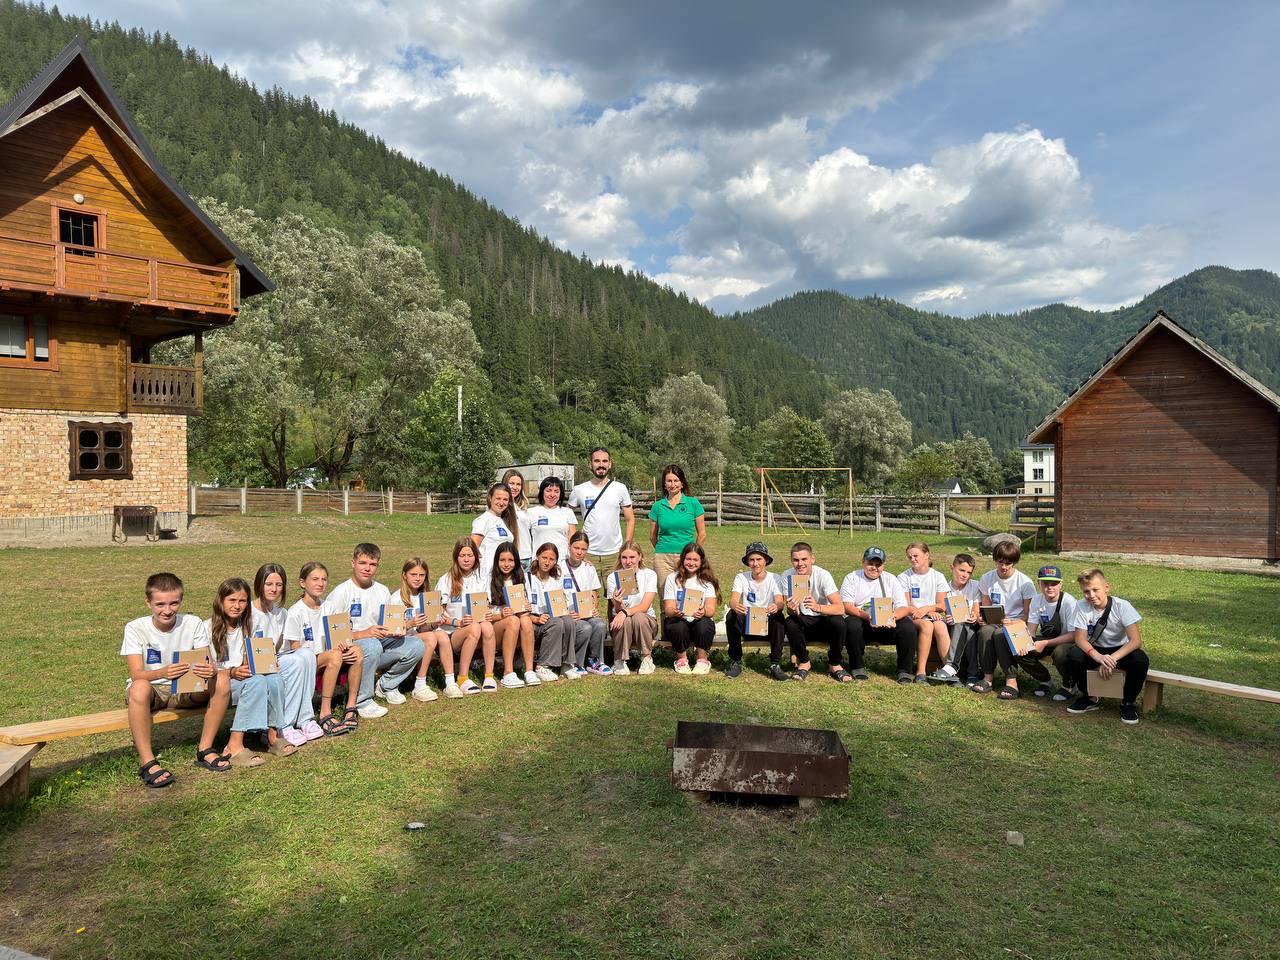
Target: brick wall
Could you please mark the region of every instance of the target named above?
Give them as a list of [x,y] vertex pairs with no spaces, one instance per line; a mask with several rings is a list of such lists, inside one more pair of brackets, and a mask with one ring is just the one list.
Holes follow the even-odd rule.
[[[151,504],[163,512],[181,512],[185,517],[187,481],[187,417],[170,414],[137,414],[121,417],[103,413],[0,408],[0,453],[5,461],[0,473],[0,519],[110,516],[112,507],[119,504]],[[132,422],[133,480],[69,480],[69,446],[68,421]]]

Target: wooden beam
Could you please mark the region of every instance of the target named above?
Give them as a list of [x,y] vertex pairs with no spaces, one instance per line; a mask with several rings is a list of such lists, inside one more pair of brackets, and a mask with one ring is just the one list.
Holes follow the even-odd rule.
[[[127,709],[117,709],[90,714],[0,728],[0,743],[15,745],[43,744],[51,741],[87,735],[129,729]],[[204,708],[189,709],[166,709],[154,712],[152,716],[153,723],[161,723],[179,719],[186,716],[203,714]]]

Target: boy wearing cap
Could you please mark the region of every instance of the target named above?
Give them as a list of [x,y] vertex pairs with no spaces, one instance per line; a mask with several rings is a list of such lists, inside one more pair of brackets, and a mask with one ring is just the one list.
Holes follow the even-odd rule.
[[786,602],[784,593],[775,576],[765,569],[774,562],[765,543],[756,540],[747,546],[741,562],[750,569],[737,574],[733,583],[728,612],[725,619],[730,661],[726,678],[737,678],[742,672],[742,639],[747,629],[748,607],[763,607],[768,617],[767,635],[769,640],[771,664],[769,674],[773,679],[783,681],[790,679],[780,665],[784,631],[782,611]]
[[813,549],[809,543],[801,541],[793,544],[790,552],[792,575],[809,576],[809,592],[803,596],[795,595],[784,581],[782,585],[786,594],[784,630],[790,650],[796,659],[797,667],[792,679],[805,681],[811,669],[808,648],[809,641],[828,641],[828,665],[832,678],[840,682],[848,682],[853,679],[842,667],[842,655],[846,642],[846,627],[840,595],[832,575],[814,562]]
[[[883,576],[885,553],[880,547],[872,546],[865,550],[861,569],[851,572],[843,581],[840,592],[843,608],[848,617],[847,626],[853,671],[851,676],[864,680],[869,678],[864,663],[865,647],[869,644],[893,644],[896,650],[898,684],[914,683],[914,655],[917,645],[917,630],[909,615],[908,601],[901,581],[893,575]],[[888,624],[877,626],[871,624],[872,600],[876,597],[892,598],[893,616]]]
[[1050,672],[1044,661],[1050,657],[1062,680],[1062,686],[1052,699],[1059,702],[1074,699],[1073,681],[1068,663],[1068,654],[1074,643],[1074,632],[1071,626],[1078,601],[1063,589],[1062,571],[1058,566],[1049,564],[1038,569],[1037,580],[1040,591],[1031,602],[1027,618],[1028,627],[1033,631],[1034,641],[1031,651],[1016,658],[1015,666],[1038,682],[1033,695],[1043,698],[1052,691]]
[[[1036,592],[1029,578],[1015,568],[1021,557],[1020,543],[1001,540],[993,550],[994,569],[984,574],[979,583],[982,606],[1002,606],[1005,621],[1022,619]],[[1004,673],[1005,685],[999,693],[1000,699],[1009,700],[1017,699],[1020,695],[1013,664],[1013,654],[1004,638],[1002,624],[984,624],[977,630],[976,643],[982,678],[969,686],[976,693],[989,693],[993,688],[995,666],[998,659]]]
[[1069,663],[1079,694],[1078,699],[1068,707],[1068,714],[1082,714],[1101,708],[1100,699],[1088,695],[1087,677],[1090,670],[1096,669],[1103,680],[1108,679],[1115,670],[1124,670],[1125,676],[1120,712],[1122,722],[1133,726],[1140,721],[1136,702],[1149,671],[1149,658],[1142,646],[1139,627],[1141,617],[1129,601],[1110,595],[1110,586],[1100,568],[1091,568],[1077,577],[1084,599],[1078,603],[1072,622],[1075,646],[1069,649]]

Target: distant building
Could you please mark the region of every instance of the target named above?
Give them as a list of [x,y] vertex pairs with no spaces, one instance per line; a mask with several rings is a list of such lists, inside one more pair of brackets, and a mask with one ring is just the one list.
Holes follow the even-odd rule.
[[1053,495],[1055,479],[1054,466],[1054,445],[1050,443],[1022,443],[1019,448],[1023,452],[1024,462],[1024,475],[1020,493],[1027,495]]
[[1280,502],[1276,493],[1280,442],[1280,397],[1160,311],[1029,435],[1028,444],[1053,444],[1057,476],[1055,523],[1059,548],[1068,551],[1206,556],[1276,560],[1280,555]]
[[938,495],[959,495],[963,493],[962,486],[959,478],[952,477],[943,481],[935,482],[927,487],[927,492]]

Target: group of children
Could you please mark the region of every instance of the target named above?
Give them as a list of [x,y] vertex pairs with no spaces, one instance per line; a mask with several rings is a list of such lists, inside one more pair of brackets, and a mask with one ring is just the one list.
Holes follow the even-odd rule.
[[[432,660],[439,658],[445,698],[456,698],[596,675],[628,675],[635,651],[640,675],[653,673],[658,622],[651,609],[660,587],[635,540],[625,541],[605,585],[587,557],[587,534],[574,531],[563,550],[553,537],[541,540],[524,561],[510,539],[486,547],[488,532],[456,541],[448,568],[428,591],[429,567],[419,556],[404,562],[397,591],[375,581],[382,553],[374,543],[355,546],[350,577],[329,591],[329,570],[320,562],[305,563],[296,581],[303,596],[286,608],[287,572],[274,562],[261,566],[252,584],[234,577],[219,584],[209,620],[182,613],[183,583],[173,573],[154,573],[145,583],[149,615],[126,624],[121,655],[127,658],[126,700],[143,782],[156,789],[174,782],[151,746],[152,712],[167,707],[205,707],[195,763],[212,772],[262,765],[261,751],[283,758],[312,740],[349,734],[364,719],[380,717],[409,697],[429,703],[440,696],[427,682]],[[885,553],[872,546],[838,588],[805,541],[791,546],[789,572],[774,574],[767,544],[748,544],[727,601],[728,679],[741,676],[744,642],[749,635],[768,640],[771,678],[805,681],[811,670],[809,643],[826,644],[829,675],[842,684],[869,678],[863,658],[869,643],[896,647],[898,683],[966,684],[978,694],[992,691],[997,662],[1004,678],[1000,699],[1020,697],[1019,672],[1035,680],[1034,696],[1072,702],[1067,712],[1084,713],[1100,707],[1087,682],[1091,669],[1104,681],[1124,670],[1121,719],[1132,724],[1148,666],[1133,605],[1113,596],[1100,569],[1079,575],[1082,599],[1066,594],[1058,566],[1040,568],[1037,588],[1017,568],[1021,553],[1016,542],[996,545],[993,568],[974,583],[974,558],[962,552],[953,559],[950,579],[933,569],[927,544],[915,542],[907,549],[908,568],[898,577],[885,571]],[[662,636],[671,645],[677,674],[708,675],[722,589],[701,544],[689,543],[661,587]],[[232,707],[231,738],[220,753],[213,740]],[[1027,643],[1016,650],[1014,624],[1027,624]],[[469,674],[477,653],[484,666],[479,684]],[[782,667],[783,643],[789,645],[794,672]],[[931,650],[942,660],[941,668],[925,673]],[[1055,692],[1047,664],[1051,659],[1062,681]],[[606,663],[605,636],[610,636],[613,664]],[[494,674],[499,650],[504,673]]]

